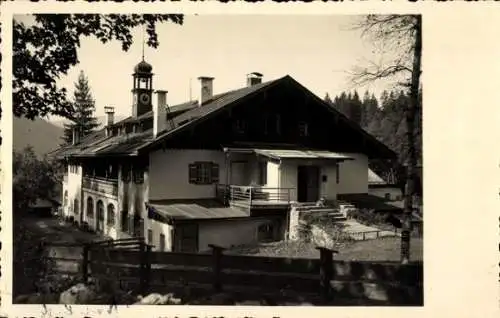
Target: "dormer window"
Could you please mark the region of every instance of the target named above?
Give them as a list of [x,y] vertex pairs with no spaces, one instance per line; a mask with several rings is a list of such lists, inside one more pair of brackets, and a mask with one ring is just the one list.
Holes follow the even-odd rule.
[[244,120],[238,119],[234,122],[234,129],[236,133],[240,134],[244,134],[246,130],[246,122]]
[[281,119],[280,114],[276,114],[276,134],[280,134],[281,132]]

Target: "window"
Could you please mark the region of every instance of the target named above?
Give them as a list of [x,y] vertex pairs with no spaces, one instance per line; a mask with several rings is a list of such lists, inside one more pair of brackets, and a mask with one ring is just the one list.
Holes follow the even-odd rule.
[[121,177],[122,181],[126,182],[130,182],[131,176],[131,166],[128,164],[122,164],[121,169]]
[[134,168],[133,175],[134,179],[134,183],[139,184],[143,183],[144,181],[144,171],[142,169]]
[[336,183],[339,184],[340,182],[340,168],[338,162],[336,165]]
[[114,205],[112,204],[108,204],[107,211],[107,225],[110,226],[114,226],[115,224],[115,216]]
[[150,245],[153,245],[153,231],[150,229],[148,229],[147,243]]
[[299,122],[299,127],[298,125],[299,132],[299,136],[304,137],[308,136],[309,134],[308,128],[308,124],[305,122]]
[[65,208],[68,204],[68,191],[65,191],[64,194],[63,204]]
[[160,251],[165,251],[166,241],[165,236],[162,232],[162,234],[160,234],[159,245],[160,243]]
[[219,165],[215,163],[209,162],[196,162],[189,165],[189,183],[194,184],[198,184],[203,185],[217,183],[219,182]]
[[234,122],[234,129],[236,133],[240,134],[244,134],[246,130],[246,122],[244,120],[238,119]]
[[87,202],[87,218],[93,218],[94,214],[94,208],[93,199],[90,197],[88,197]]
[[267,162],[263,161],[264,162],[259,162],[259,181],[260,185],[266,185],[267,183]]
[[263,224],[258,227],[258,240],[262,242],[263,241],[272,241],[274,236],[274,226],[275,225],[267,223],[269,224]]

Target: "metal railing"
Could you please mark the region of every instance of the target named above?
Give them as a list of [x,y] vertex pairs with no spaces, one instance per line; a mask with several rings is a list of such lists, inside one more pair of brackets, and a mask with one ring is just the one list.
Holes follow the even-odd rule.
[[118,196],[118,180],[114,179],[104,179],[96,178],[84,177],[82,181],[82,186],[83,188],[106,194],[109,194],[114,196]]
[[216,197],[226,205],[237,205],[249,207],[256,206],[263,206],[277,204],[290,204],[290,196],[291,188],[277,188],[258,186],[247,186],[231,185],[217,184],[216,189]]

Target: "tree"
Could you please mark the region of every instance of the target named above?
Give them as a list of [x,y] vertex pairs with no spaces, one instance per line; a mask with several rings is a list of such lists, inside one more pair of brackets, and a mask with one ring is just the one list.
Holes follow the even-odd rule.
[[32,119],[49,115],[56,115],[71,119],[72,109],[72,104],[67,98],[66,89],[57,87],[56,82],[60,77],[66,74],[71,67],[79,63],[77,50],[80,45],[80,38],[92,36],[104,43],[114,40],[121,42],[124,52],[129,49],[133,41],[131,30],[136,27],[143,25],[148,36],[146,43],[149,47],[157,48],[159,44],[156,29],[157,23],[170,22],[177,24],[183,24],[183,15],[175,14],[150,14],[140,15],[136,14],[126,15],[111,14],[107,15],[87,14],[36,14],[33,25],[27,25],[15,20],[13,24],[13,111],[15,116]]
[[409,104],[404,108],[406,128],[406,150],[407,154],[406,165],[406,179],[403,227],[401,242],[401,262],[406,264],[409,260],[411,222],[413,209],[413,199],[415,188],[415,173],[417,162],[415,131],[417,113],[419,105],[421,65],[422,36],[421,15],[367,15],[354,27],[361,30],[363,35],[369,37],[376,46],[380,47],[382,53],[393,52],[389,59],[378,63],[370,62],[368,66],[354,68],[352,75],[353,84],[362,84],[382,79],[392,79],[405,88],[409,89]]
[[27,146],[22,152],[14,152],[13,159],[13,199],[14,211],[24,211],[30,204],[34,204],[38,198],[47,199],[56,194],[57,173],[53,164],[46,159],[38,159],[31,146]]
[[81,137],[86,136],[99,126],[97,119],[94,115],[95,107],[95,103],[92,96],[88,80],[83,71],[81,71],[75,84],[73,108],[70,115],[71,123],[64,125],[64,134],[63,139],[66,144],[71,144],[73,137],[73,130],[76,128]]

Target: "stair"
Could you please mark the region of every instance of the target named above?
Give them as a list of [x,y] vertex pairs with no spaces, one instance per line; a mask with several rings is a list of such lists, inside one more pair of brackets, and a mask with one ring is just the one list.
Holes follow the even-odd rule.
[[308,205],[310,206],[302,206],[297,208],[300,212],[317,213],[321,213],[326,214],[335,221],[345,221],[346,217],[344,213],[338,208],[326,205],[324,206]]

